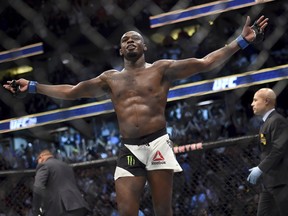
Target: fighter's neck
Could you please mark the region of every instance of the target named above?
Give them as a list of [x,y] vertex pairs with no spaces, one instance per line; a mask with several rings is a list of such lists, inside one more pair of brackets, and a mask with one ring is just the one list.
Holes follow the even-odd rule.
[[146,68],[149,64],[145,62],[145,59],[144,58],[140,58],[136,61],[134,61],[124,60],[124,69],[126,70],[130,70],[141,69]]

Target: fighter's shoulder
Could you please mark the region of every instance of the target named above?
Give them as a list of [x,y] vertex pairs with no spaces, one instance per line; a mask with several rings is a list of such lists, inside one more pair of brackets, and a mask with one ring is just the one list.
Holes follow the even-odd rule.
[[165,66],[169,65],[175,61],[176,60],[168,59],[160,59],[162,60],[158,60],[153,63],[153,65],[158,66]]
[[117,74],[119,74],[120,71],[119,71],[115,69],[109,69],[111,70],[104,71],[100,76],[100,78],[107,78],[113,76]]
[[167,59],[160,59],[162,60],[158,60],[153,63],[152,66],[158,68],[159,71],[164,70],[164,71],[172,65],[170,64],[174,64],[172,63],[176,61],[175,60]]

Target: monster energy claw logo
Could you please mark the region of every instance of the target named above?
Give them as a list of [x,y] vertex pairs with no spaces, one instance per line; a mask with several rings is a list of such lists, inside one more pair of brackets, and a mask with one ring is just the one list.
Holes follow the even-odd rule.
[[135,165],[135,159],[132,155],[128,155],[130,156],[127,156],[127,162],[129,166],[131,166]]

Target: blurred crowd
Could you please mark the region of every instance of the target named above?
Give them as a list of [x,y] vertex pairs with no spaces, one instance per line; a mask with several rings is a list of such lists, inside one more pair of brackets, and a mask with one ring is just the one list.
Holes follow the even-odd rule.
[[[37,153],[44,148],[48,148],[52,150],[56,156],[58,158],[69,163],[74,163],[108,158],[116,156],[121,145],[121,139],[117,125],[116,117],[107,119],[100,117],[96,121],[100,123],[94,125],[94,129],[95,135],[93,139],[88,139],[82,136],[78,131],[71,127],[65,127],[52,133],[53,138],[53,142],[47,143],[38,139],[28,141],[24,139],[18,140],[14,140],[14,145],[7,143],[4,145],[0,145],[0,170],[31,169],[36,168],[36,163]],[[167,131],[175,145],[184,145],[189,143],[206,142],[257,133],[257,123],[261,122],[258,118],[252,125],[251,121],[255,118],[248,119],[246,108],[239,103],[228,109],[222,101],[215,101],[210,104],[203,106],[197,106],[188,100],[176,102],[168,106],[166,111],[167,119]]]
[[[194,215],[200,216],[236,215],[234,216],[251,215],[255,215],[257,204],[257,197],[255,189],[246,183],[248,168],[258,160],[258,151],[254,143],[247,140],[247,143],[243,145],[224,146],[207,150],[194,151],[176,155],[183,172],[175,175],[174,186],[173,207],[175,216]],[[117,207],[115,199],[115,192],[113,176],[115,164],[104,163],[103,165],[91,164],[87,166],[76,166],[75,171],[79,187],[93,211],[92,216],[118,216]],[[0,186],[1,190],[0,197],[1,202],[0,209],[5,216],[31,216],[31,210],[32,190],[33,176],[27,174],[25,175],[11,175],[0,178]],[[150,189],[147,184],[143,193],[139,216],[153,216],[153,206],[151,202]]]
[[[37,139],[33,140],[14,140],[14,145],[8,143],[0,145],[0,170],[13,170],[32,169],[36,167],[36,160],[38,152],[45,148],[49,148],[59,159],[71,163],[75,163],[107,158],[116,156],[121,145],[121,139],[117,125],[116,116],[112,115],[108,119],[100,116],[95,117],[97,124],[94,124],[94,137],[89,139],[84,137],[75,129],[71,127],[64,127],[54,131],[51,135],[54,141],[48,143],[42,140]],[[173,141],[175,146],[179,146],[193,143],[217,141],[235,137],[257,134],[261,119],[251,114],[251,108],[249,104],[243,104],[239,101],[231,106],[221,100],[212,101],[208,104],[200,106],[195,105],[193,100],[188,99],[175,102],[168,105],[166,110],[167,124],[167,131]],[[279,107],[277,110],[287,117],[288,107]]]

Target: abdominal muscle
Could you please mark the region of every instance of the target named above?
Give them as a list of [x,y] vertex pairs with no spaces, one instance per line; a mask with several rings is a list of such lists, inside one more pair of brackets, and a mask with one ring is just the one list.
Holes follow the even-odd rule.
[[164,115],[165,104],[163,105],[161,101],[154,100],[156,98],[135,97],[131,97],[123,101],[116,103],[115,110],[117,115],[120,132],[123,138],[135,138],[147,135],[163,128],[166,126],[165,113]]

